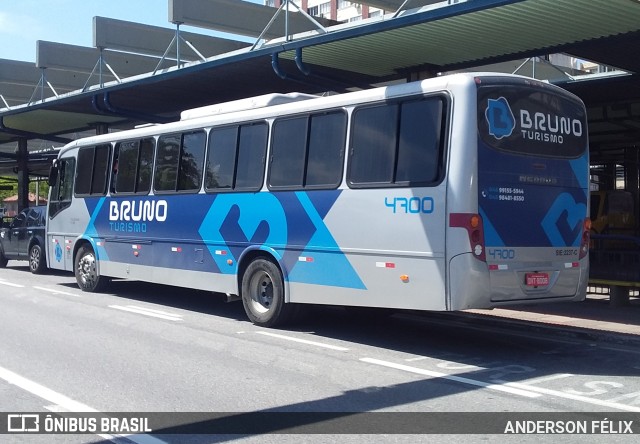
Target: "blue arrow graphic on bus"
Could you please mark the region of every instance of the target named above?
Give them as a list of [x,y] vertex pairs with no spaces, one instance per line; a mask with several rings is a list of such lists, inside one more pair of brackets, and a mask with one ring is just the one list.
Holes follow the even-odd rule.
[[313,266],[303,262],[298,262],[292,269],[289,275],[289,280],[292,281],[349,288],[366,289],[364,284],[344,254],[339,247],[307,193],[297,191],[296,195],[316,229],[308,243],[308,247],[300,255],[313,257]]
[[[586,190],[589,185],[589,175],[587,172],[589,171],[588,160],[587,154],[586,154],[574,160],[570,161],[570,165],[577,180],[582,188]],[[588,150],[585,151],[588,152]]]
[[236,266],[231,267],[227,264],[228,256],[216,253],[221,250],[226,250],[232,254],[235,265],[241,253],[250,245],[267,245],[276,249],[285,247],[287,240],[287,222],[285,213],[279,201],[271,194],[266,193],[248,194],[237,194],[222,194],[216,197],[199,229],[199,234],[207,244],[210,253],[222,273],[231,274],[236,272]]
[[586,205],[575,201],[572,195],[568,193],[562,193],[556,199],[545,216],[542,221],[542,226],[552,246],[576,246],[580,244],[582,232],[582,226],[586,213]]
[[[106,200],[106,196],[99,199],[90,199],[88,198],[84,199],[87,209],[91,215],[90,220],[84,234],[87,238],[95,240],[101,236],[96,227],[95,224],[99,214]],[[100,260],[110,260],[105,247],[101,246],[97,243],[92,243],[95,253]]]
[[482,218],[484,231],[485,243],[486,246],[497,247],[501,247],[506,245],[488,216],[484,210],[480,207],[480,214]]

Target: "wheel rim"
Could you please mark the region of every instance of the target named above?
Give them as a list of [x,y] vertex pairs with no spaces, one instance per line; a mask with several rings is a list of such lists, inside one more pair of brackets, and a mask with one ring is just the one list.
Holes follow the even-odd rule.
[[251,306],[256,312],[265,313],[271,309],[274,297],[273,281],[270,275],[264,271],[255,274],[252,278],[250,284],[250,288]]
[[31,251],[30,258],[30,266],[32,271],[33,271],[37,270],[40,262],[40,252],[37,248],[33,248]]
[[90,286],[93,285],[97,278],[97,275],[94,255],[88,254],[82,257],[78,262],[77,268],[79,280],[86,286]]

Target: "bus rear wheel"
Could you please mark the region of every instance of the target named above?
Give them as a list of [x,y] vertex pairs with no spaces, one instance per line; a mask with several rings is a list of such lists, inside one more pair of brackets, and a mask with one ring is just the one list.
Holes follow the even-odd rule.
[[100,292],[106,283],[106,278],[98,274],[97,263],[95,254],[92,248],[87,245],[82,245],[79,249],[75,257],[75,266],[74,268],[76,280],[81,290],[88,292]]
[[295,308],[290,304],[286,304],[284,298],[284,285],[281,271],[275,263],[265,258],[257,258],[250,263],[243,275],[241,286],[241,297],[246,314],[255,325],[266,327],[272,327],[289,321]]

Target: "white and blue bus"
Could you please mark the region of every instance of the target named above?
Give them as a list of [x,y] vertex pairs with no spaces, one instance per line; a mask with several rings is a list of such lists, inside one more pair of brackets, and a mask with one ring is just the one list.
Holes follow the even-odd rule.
[[589,155],[585,106],[578,98],[558,87],[524,77],[486,73],[444,76],[417,82],[325,97],[297,94],[274,94],[184,111],[179,121],[76,140],[62,149],[52,171],[47,232],[49,267],[74,272],[81,290],[98,292],[110,278],[125,278],[225,293],[232,299],[241,299],[252,323],[271,327],[289,319],[300,303],[421,310],[458,310],[521,303],[583,300],[588,279],[589,211]]

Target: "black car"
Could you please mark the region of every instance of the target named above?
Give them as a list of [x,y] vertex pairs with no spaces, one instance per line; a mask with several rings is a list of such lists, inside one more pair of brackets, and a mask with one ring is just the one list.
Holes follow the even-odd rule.
[[45,242],[46,206],[38,206],[25,209],[18,214],[11,222],[8,227],[0,229],[0,268],[6,267],[8,260],[28,260],[30,269],[32,273],[37,274],[41,273],[46,269]]

